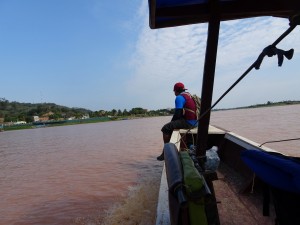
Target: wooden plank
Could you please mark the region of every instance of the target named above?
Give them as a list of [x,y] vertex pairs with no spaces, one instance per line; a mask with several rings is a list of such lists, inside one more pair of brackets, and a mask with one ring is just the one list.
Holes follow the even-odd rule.
[[[158,197],[157,214],[156,221],[156,225],[169,225],[171,224],[170,219],[169,207],[168,198],[168,186],[167,182],[165,165],[164,164],[161,179],[160,188]],[[177,148],[178,150],[180,146],[180,138],[181,138],[179,130],[174,130],[171,137],[170,142],[175,144]]]
[[[209,125],[209,134],[224,134],[227,132],[211,125]],[[189,133],[196,134],[197,134],[197,128],[193,128],[195,129],[191,129],[189,132]],[[181,133],[185,133],[189,130],[185,129],[180,129],[179,132]]]
[[174,143],[176,146],[178,150],[180,147],[180,141],[181,137],[180,134],[180,130],[174,130],[171,137],[170,142],[170,143]]
[[262,209],[263,211],[262,204],[263,199],[258,190],[253,191],[255,192],[242,193],[240,192],[241,188],[245,183],[245,179],[240,176],[236,171],[234,171],[225,165],[221,163],[218,170],[218,180],[213,181],[216,199],[219,204],[217,204],[219,215],[221,225],[238,225],[242,224],[261,225],[275,225],[275,216],[273,210],[271,210],[271,217],[267,217],[263,216]]
[[164,165],[161,179],[160,188],[159,192],[157,210],[156,225],[169,225],[170,223],[170,217],[168,201],[168,188],[166,174],[165,165]]

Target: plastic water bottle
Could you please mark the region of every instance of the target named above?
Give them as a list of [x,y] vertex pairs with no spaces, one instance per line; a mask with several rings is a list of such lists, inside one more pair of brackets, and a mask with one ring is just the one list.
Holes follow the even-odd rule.
[[219,165],[220,161],[220,159],[217,152],[218,151],[218,147],[217,146],[213,146],[212,148],[206,151],[206,156],[205,169],[207,170],[216,171]]

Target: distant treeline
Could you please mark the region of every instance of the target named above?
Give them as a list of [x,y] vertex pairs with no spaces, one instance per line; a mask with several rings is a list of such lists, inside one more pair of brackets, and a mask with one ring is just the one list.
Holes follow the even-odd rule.
[[96,111],[92,111],[87,109],[81,108],[72,108],[64,106],[57,105],[53,103],[22,103],[14,101],[10,102],[4,98],[0,98],[0,122],[6,122],[25,121],[28,123],[33,122],[33,117],[36,116],[42,117],[43,115],[51,113],[51,115],[49,115],[49,119],[54,120],[65,119],[72,118],[79,119],[87,115],[91,118],[98,117],[118,117],[141,116],[152,116],[169,115],[173,113],[173,109],[167,109],[153,110],[149,111],[140,107],[134,108],[128,111],[126,109],[122,111],[120,110],[114,109],[110,111],[102,110]]
[[[14,101],[10,102],[4,98],[0,98],[0,122],[8,122],[25,121],[28,123],[33,122],[33,116],[42,116],[51,112],[49,119],[54,120],[58,120],[72,118],[79,119],[87,115],[91,118],[102,117],[133,117],[160,116],[172,115],[175,109],[168,109],[150,110],[144,109],[140,107],[133,108],[128,111],[126,110],[114,109],[110,111],[103,110],[93,111],[87,109],[81,108],[71,108],[64,106],[57,105],[53,103],[22,103]],[[300,104],[300,101],[292,101],[272,102],[268,101],[267,103],[248,106],[244,107],[240,107],[227,109],[217,109],[214,111],[221,110],[227,110],[247,108],[253,108],[271,106],[275,106],[296,104]]]
[[262,107],[277,106],[282,106],[287,105],[300,104],[300,101],[288,100],[289,101],[274,102],[268,101],[267,103],[259,104],[248,106],[232,108],[222,109],[217,109],[214,111],[225,110],[230,110],[239,109],[256,108]]

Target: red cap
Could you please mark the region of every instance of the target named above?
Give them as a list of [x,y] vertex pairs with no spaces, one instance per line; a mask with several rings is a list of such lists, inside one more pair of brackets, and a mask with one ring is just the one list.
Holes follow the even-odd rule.
[[174,91],[187,90],[186,88],[185,90],[184,84],[180,82],[176,83],[174,86],[174,90],[173,88]]

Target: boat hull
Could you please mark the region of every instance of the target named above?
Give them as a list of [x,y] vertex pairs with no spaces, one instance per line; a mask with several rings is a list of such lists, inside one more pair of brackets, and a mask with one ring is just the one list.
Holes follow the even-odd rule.
[[[210,126],[209,129],[208,147],[217,146],[220,159],[220,165],[216,173],[217,177],[213,178],[206,178],[207,182],[215,197],[219,221],[210,224],[258,224],[262,225],[267,224],[273,224],[277,221],[284,221],[284,224],[293,224],[289,222],[299,220],[300,210],[296,207],[289,207],[289,205],[294,206],[300,201],[298,194],[287,192],[269,185],[268,193],[266,196],[266,181],[255,175],[255,171],[245,163],[241,155],[247,151],[260,151],[275,154],[279,153],[267,147],[259,147],[259,144],[248,139],[231,132]],[[165,166],[162,174],[160,191],[158,203],[156,224],[175,224],[169,219],[171,214],[169,210],[168,197],[169,189],[166,181],[168,174]],[[181,150],[193,142],[195,138],[197,131],[193,130],[186,134],[186,130],[179,130],[173,132],[171,140],[178,149]],[[267,201],[266,198],[270,194],[272,200]],[[288,198],[282,198],[282,194],[287,194]],[[273,203],[280,202],[277,204]]]

